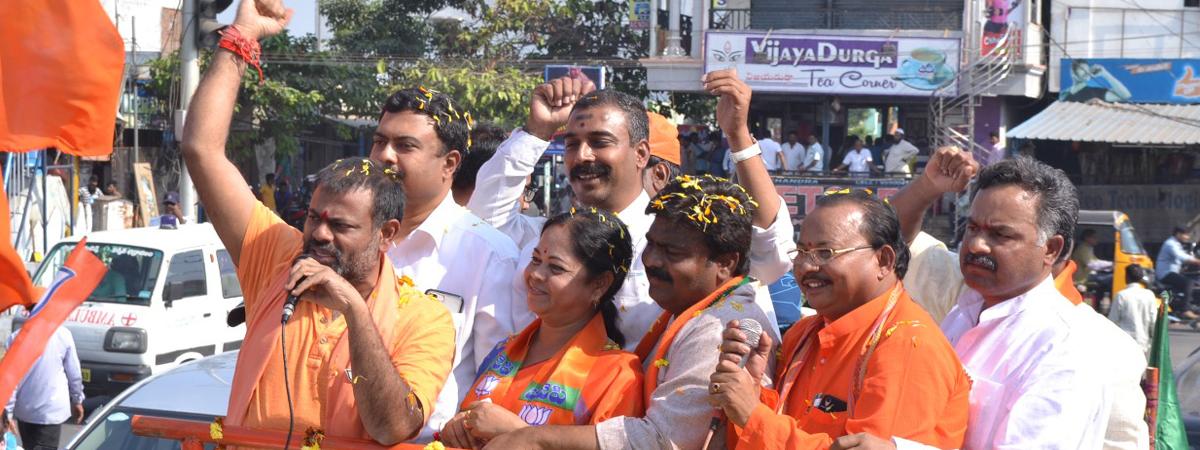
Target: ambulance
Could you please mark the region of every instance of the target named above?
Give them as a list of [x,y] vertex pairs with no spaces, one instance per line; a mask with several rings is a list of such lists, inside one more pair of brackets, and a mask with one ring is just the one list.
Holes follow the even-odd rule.
[[[175,229],[145,228],[98,232],[87,234],[87,248],[108,265],[108,272],[94,291],[67,319],[65,324],[73,335],[81,365],[85,391],[90,396],[115,395],[140,380],[190,361],[240,348],[245,332],[244,324],[232,328],[226,324],[227,314],[241,303],[242,295],[233,261],[210,224],[182,225]],[[53,247],[34,275],[34,284],[48,286],[79,238],[67,238]],[[24,320],[19,314],[12,324],[16,330]]]

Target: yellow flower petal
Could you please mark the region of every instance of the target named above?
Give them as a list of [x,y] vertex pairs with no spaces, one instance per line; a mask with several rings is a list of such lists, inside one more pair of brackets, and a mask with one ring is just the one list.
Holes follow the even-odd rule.
[[217,417],[210,425],[210,438],[218,441],[223,439],[223,418]]
[[663,358],[659,358],[653,362],[654,366],[659,368],[666,367],[669,365],[669,361],[667,359]]

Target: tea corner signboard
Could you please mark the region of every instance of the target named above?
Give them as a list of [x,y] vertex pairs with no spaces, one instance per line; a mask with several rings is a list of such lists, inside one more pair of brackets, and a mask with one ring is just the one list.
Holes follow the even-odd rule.
[[732,67],[737,68],[743,79],[755,89],[767,92],[831,93],[885,95],[930,96],[936,91],[941,95],[956,95],[955,81],[959,66],[960,42],[958,38],[890,37],[792,34],[768,32],[706,32],[704,72]]

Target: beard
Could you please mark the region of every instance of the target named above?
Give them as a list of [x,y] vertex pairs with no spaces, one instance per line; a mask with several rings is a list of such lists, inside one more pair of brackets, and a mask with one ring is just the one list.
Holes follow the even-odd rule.
[[340,276],[353,284],[366,281],[377,274],[370,273],[375,261],[379,258],[378,249],[380,237],[376,235],[366,247],[360,251],[350,253],[344,252],[331,242],[319,243],[311,239],[306,239],[303,248],[304,253],[310,255],[318,254],[327,255],[334,260],[331,264],[325,264]]

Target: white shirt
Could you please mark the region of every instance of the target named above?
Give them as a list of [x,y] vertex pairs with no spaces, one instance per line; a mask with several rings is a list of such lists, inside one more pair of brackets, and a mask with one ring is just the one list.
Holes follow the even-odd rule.
[[850,150],[843,159],[842,164],[847,165],[850,173],[870,173],[871,165],[873,161],[872,155],[869,149],[864,148],[859,150]]
[[[84,393],[79,360],[72,334],[65,326],[59,326],[47,341],[45,349],[16,387],[6,407],[11,417],[23,422],[42,425],[56,425],[64,422],[71,417],[71,405],[83,403]],[[11,333],[5,347],[11,346],[19,331]]]
[[793,171],[799,171],[804,169],[802,164],[805,156],[805,149],[803,145],[799,143],[785,143],[781,145],[785,164],[784,170]]
[[[549,143],[518,129],[498,147],[495,156],[484,164],[478,173],[475,193],[468,204],[472,211],[503,232],[514,231],[513,239],[522,244],[516,275],[512,280],[514,321],[517,330],[532,322],[534,316],[525,303],[526,291],[523,275],[546,219],[527,220],[510,214],[523,189],[525,177],[529,175]],[[626,340],[625,349],[633,350],[663,310],[649,297],[647,280],[641,255],[645,247],[645,236],[655,216],[645,213],[650,197],[642,191],[632,203],[615,214],[626,224],[632,238],[633,260],[625,281],[613,299],[620,313],[618,325]],[[750,254],[750,274],[765,286],[776,280],[792,267],[788,253],[796,247],[792,239],[793,227],[786,207],[782,202],[776,219],[768,229],[753,227]],[[760,289],[757,303],[769,314],[773,328],[779,329],[766,287]]]
[[[1142,418],[1146,400],[1139,384],[1146,365],[1134,342],[1085,304],[1074,306],[1080,315],[1072,324],[1090,330],[1093,348],[1104,349],[1103,361],[1108,364],[1102,368],[1095,369],[1084,375],[1101,379],[1113,392],[1108,424],[1104,432],[1104,449],[1144,449],[1148,447],[1145,422]],[[950,318],[947,313],[956,301],[974,292],[965,285],[958,262],[958,255],[948,250],[944,243],[921,231],[910,245],[909,269],[904,278],[904,283],[913,299],[923,306],[937,320],[943,320],[943,331]],[[970,369],[961,351],[959,356]],[[917,448],[910,445],[903,448]]]
[[1112,399],[1107,383],[1103,383],[1103,352],[1096,334],[1083,322],[1080,311],[1056,290],[1052,278],[1048,276],[1030,291],[984,310],[982,295],[969,289],[942,323],[942,328],[972,380],[968,425],[964,445],[965,449],[1017,448],[1097,449],[1102,447]]
[[[805,170],[815,172],[820,172],[824,170],[824,150],[819,143],[814,143],[806,149],[801,168],[796,170]],[[814,162],[816,163],[811,168],[805,169]]]
[[919,150],[912,144],[905,140],[901,140],[886,150],[884,157],[885,171],[889,172],[909,174],[911,171],[909,164],[910,160],[918,154]]
[[1124,289],[1118,292],[1111,306],[1108,316],[1117,326],[1132,337],[1142,348],[1144,354],[1148,357],[1152,345],[1151,336],[1152,330],[1156,322],[1159,303],[1153,292],[1146,288],[1140,283],[1131,283]]
[[462,312],[450,310],[456,329],[456,351],[452,373],[440,393],[434,410],[418,438],[420,442],[431,441],[433,432],[439,431],[457,410],[468,389],[474,382],[477,368],[495,344],[516,331],[512,315],[512,291],[508,288],[516,267],[517,250],[511,240],[455,202],[448,192],[434,211],[407,237],[387,252],[398,274],[408,276],[419,290],[435,289],[463,297]]
[[770,138],[765,138],[757,142],[762,152],[762,157],[768,171],[772,171],[782,169],[778,164],[778,160],[782,150],[781,145],[777,142]]

